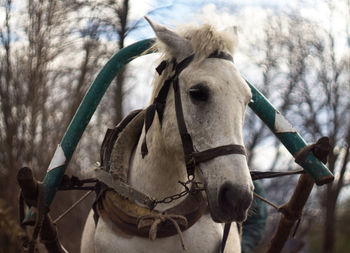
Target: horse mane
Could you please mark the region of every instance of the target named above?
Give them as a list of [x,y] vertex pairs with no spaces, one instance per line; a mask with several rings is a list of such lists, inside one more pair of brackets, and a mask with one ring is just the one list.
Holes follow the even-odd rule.
[[[193,61],[193,64],[199,63],[208,57],[212,53],[215,51],[223,51],[229,53],[233,55],[235,49],[237,45],[236,37],[232,35],[233,33],[233,28],[220,31],[211,24],[203,24],[201,25],[187,25],[179,28],[178,34],[184,38],[190,41],[192,46],[195,57]],[[160,77],[157,72],[153,82],[153,88],[151,100],[151,103],[153,103],[155,97],[158,93],[164,82],[170,75],[172,71],[172,66],[168,66],[162,73]],[[155,50],[161,53],[161,56],[159,62],[166,61],[170,62],[174,58],[169,52],[166,45],[157,39],[151,50]]]

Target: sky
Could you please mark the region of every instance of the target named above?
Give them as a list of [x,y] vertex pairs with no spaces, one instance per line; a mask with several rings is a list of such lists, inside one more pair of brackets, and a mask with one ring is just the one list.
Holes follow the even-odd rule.
[[[151,18],[166,25],[173,26],[190,22],[197,18],[202,9],[208,8],[208,6],[215,6],[221,15],[226,16],[231,13],[236,13],[241,11],[250,9],[257,12],[262,9],[269,9],[276,12],[289,12],[300,11],[304,16],[312,17],[318,22],[322,23],[322,26],[327,26],[328,24],[330,14],[327,9],[327,3],[320,0],[302,0],[296,1],[274,0],[248,0],[244,1],[230,0],[220,0],[216,1],[204,0],[194,0],[190,1],[182,0],[175,1],[137,0],[131,0],[131,19],[140,19],[145,15],[149,14]],[[344,8],[340,7],[344,12],[348,11],[347,8]],[[345,22],[337,21],[336,26]],[[144,35],[138,35],[133,34],[134,37],[140,37]],[[335,20],[338,15],[334,15]],[[345,6],[345,1],[341,1],[344,3]],[[342,18],[340,15],[338,18]]]

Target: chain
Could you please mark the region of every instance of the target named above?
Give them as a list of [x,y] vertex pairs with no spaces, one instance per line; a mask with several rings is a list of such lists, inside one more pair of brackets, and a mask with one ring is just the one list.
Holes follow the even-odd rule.
[[[181,192],[170,196],[168,196],[160,200],[155,200],[155,205],[162,203],[168,204],[189,194],[191,194],[205,190],[204,187],[200,187],[198,186],[203,184],[194,180],[194,176],[192,176],[185,182],[178,181],[178,183],[182,185],[182,186],[186,189]],[[191,188],[188,187],[189,184],[192,184]]]

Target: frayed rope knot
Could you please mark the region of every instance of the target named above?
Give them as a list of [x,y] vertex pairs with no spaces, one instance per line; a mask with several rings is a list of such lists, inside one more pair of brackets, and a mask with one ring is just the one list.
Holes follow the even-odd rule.
[[188,224],[187,218],[182,215],[168,214],[151,214],[149,215],[140,216],[137,221],[137,226],[138,230],[144,229],[149,227],[149,238],[150,240],[154,240],[157,238],[157,234],[158,230],[160,224],[167,222],[165,221],[170,221],[176,230],[179,236],[179,237],[183,250],[187,250],[185,245],[184,240],[180,226],[184,228],[187,228]]

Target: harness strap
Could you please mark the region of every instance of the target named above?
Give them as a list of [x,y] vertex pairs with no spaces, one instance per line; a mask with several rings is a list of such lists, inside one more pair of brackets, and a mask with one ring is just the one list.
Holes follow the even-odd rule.
[[230,231],[231,225],[231,223],[225,223],[224,228],[223,234],[223,238],[221,244],[221,248],[220,253],[224,253],[224,251],[228,237]]
[[193,61],[195,55],[193,54],[187,57],[177,64],[175,66],[175,76],[178,77],[181,72]]
[[298,170],[286,171],[258,171],[250,170],[250,174],[252,178],[253,181],[267,178],[273,178],[278,177],[291,175],[307,173],[303,170],[305,169],[296,169]]
[[162,123],[164,109],[165,107],[167,95],[171,84],[173,79],[172,78],[168,78],[170,79],[167,79],[162,87],[159,92],[157,96],[154,100],[154,104],[156,105],[156,108],[160,123],[161,121]]
[[145,117],[145,135],[142,144],[141,148],[141,152],[143,159],[148,153],[148,149],[146,139],[147,133],[153,122],[153,120],[155,115],[155,111],[157,111],[158,117],[161,124],[162,122],[164,109],[165,107],[166,99],[169,89],[174,77],[171,77],[165,81],[157,96],[154,100],[153,104],[149,105],[146,110]]
[[200,152],[196,152],[192,153],[192,157],[195,159],[196,163],[205,162],[219,156],[227,155],[232,154],[240,154],[246,156],[246,152],[244,147],[241,145],[233,144],[229,144],[231,145],[226,145],[208,149]]
[[[97,207],[98,212],[103,218],[105,214],[123,231],[128,234],[145,237],[149,237],[154,240],[156,235],[158,238],[171,236],[178,234],[181,238],[181,232],[185,231],[195,224],[207,209],[207,204],[201,192],[190,193],[186,199],[175,206],[161,212],[144,207],[134,203],[130,199],[115,191],[110,189],[105,191]],[[173,220],[174,220],[177,225],[174,224]]]
[[185,162],[188,174],[188,176],[192,175],[193,176],[194,174],[195,164],[191,156],[192,155],[194,151],[192,139],[189,133],[188,132],[184,118],[181,100],[180,88],[179,85],[178,78],[176,78],[173,83],[174,94],[175,98],[175,108],[177,120],[177,123],[183,147],[183,149],[185,157]]
[[217,51],[217,50],[215,51],[207,57],[209,58],[213,58],[224,59],[229,61],[234,62],[233,57],[229,54],[226,53],[222,51]]
[[[194,58],[194,55],[190,55],[178,64],[175,68],[175,77],[173,80],[173,85],[175,101],[175,108],[177,120],[178,127],[181,138],[185,158],[185,162],[187,171],[189,177],[194,175],[194,172],[196,164],[210,160],[216,157],[231,154],[241,154],[246,156],[246,154],[244,146],[235,144],[222,146],[214,148],[199,152],[195,152],[191,135],[188,132],[184,118],[184,117],[181,99],[181,95],[178,77],[182,70],[188,66]],[[226,53],[216,51],[207,57],[210,58],[217,58],[226,60],[233,61],[232,56]]]
[[157,74],[158,73],[160,76],[164,70],[168,65],[168,61],[164,60],[156,67]]
[[155,201],[150,197],[142,192],[139,191],[131,187],[130,185],[119,180],[114,180],[112,175],[110,173],[103,170],[99,169],[95,170],[95,176],[98,180],[102,182],[111,189],[112,189],[125,198],[135,201],[147,206],[151,211],[155,206]]
[[145,115],[145,122],[144,120],[145,128],[145,136],[142,143],[141,150],[142,158],[143,158],[148,154],[148,150],[146,140],[147,133],[152,124],[155,113],[156,106],[155,104],[151,104],[151,105],[147,107]]

